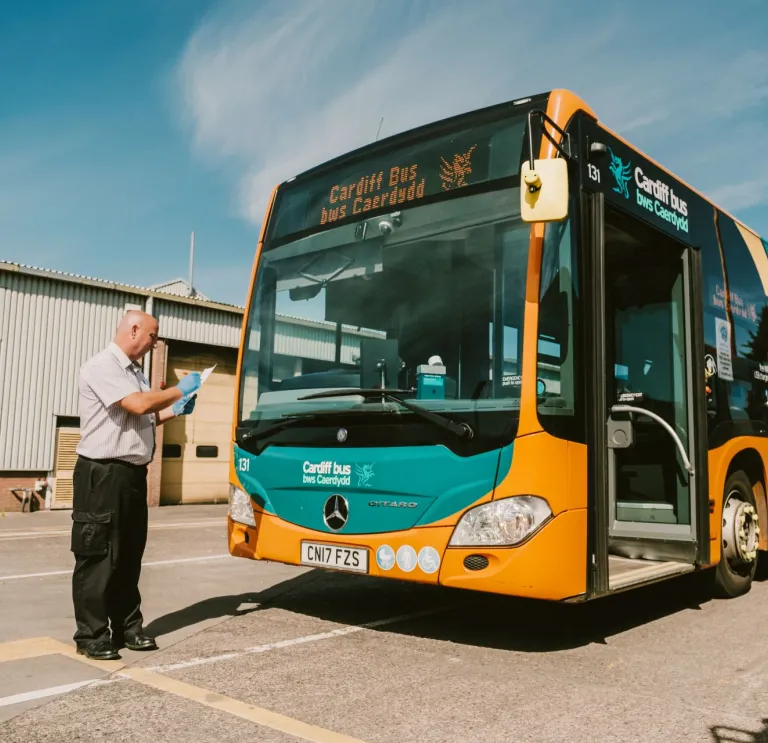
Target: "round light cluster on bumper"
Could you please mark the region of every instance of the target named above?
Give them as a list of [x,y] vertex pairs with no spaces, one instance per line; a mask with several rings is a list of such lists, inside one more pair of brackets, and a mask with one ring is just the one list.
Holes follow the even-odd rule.
[[239,488],[230,484],[229,501],[229,514],[233,521],[250,526],[256,525],[250,496]]
[[534,496],[525,495],[501,499],[480,505],[466,512],[456,526],[449,542],[449,546],[461,547],[476,546],[510,546],[520,543],[530,536],[552,517],[552,512],[548,504],[544,499]]

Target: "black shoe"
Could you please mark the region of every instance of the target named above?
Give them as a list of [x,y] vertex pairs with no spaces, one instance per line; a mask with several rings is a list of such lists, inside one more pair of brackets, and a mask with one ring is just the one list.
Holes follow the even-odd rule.
[[77,653],[94,660],[119,660],[121,657],[110,641],[106,640],[100,642],[85,644],[78,644],[77,649]]
[[126,634],[124,638],[124,647],[132,650],[139,651],[157,650],[158,647],[154,638],[139,633],[137,634]]

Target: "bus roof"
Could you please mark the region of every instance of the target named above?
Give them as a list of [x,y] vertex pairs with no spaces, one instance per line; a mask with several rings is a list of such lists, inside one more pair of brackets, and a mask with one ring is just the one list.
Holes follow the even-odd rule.
[[547,115],[560,127],[564,128],[575,113],[581,111],[591,117],[609,134],[636,152],[673,179],[689,189],[715,209],[727,216],[757,238],[762,239],[758,233],[666,167],[661,164],[604,123],[583,98],[568,89],[558,88],[468,111],[421,125],[389,136],[346,152],[312,167],[290,178],[276,186],[275,191],[280,190],[284,186],[338,166],[355,158],[385,150],[404,137],[416,137],[435,128],[448,128],[458,123],[463,119],[509,107],[511,111],[519,107],[524,110],[531,107],[546,108]]
[[330,159],[322,162],[280,183],[278,188],[302,179],[310,177],[320,172],[332,169],[351,160],[360,157],[374,155],[379,151],[386,151],[401,140],[409,138],[417,138],[421,135],[425,135],[433,130],[442,128],[449,129],[461,123],[462,119],[469,119],[509,108],[511,112],[518,109],[525,111],[532,107],[542,108],[546,106],[550,93],[546,92],[498,103],[429,122],[391,135],[351,150],[346,151]]
[[[550,92],[549,110],[557,112],[561,110],[581,110],[593,117],[602,128],[611,135],[636,152],[672,178],[689,189],[720,212],[730,218],[756,237],[762,239],[760,235],[752,228],[717,204],[713,200],[679,177],[674,173],[602,122],[583,99],[568,89],[555,89]],[[563,128],[569,122],[558,120],[555,115],[549,114],[557,124]]]

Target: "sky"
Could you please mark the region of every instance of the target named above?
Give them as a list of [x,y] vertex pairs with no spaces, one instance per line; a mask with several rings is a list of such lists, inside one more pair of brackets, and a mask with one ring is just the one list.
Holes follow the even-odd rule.
[[34,3],[0,3],[0,259],[144,286],[188,276],[190,232],[195,231],[194,285],[213,300],[244,304],[259,229],[272,187],[314,165],[374,140],[383,116],[380,136],[388,136],[446,116],[556,88],[569,88],[586,100],[603,122],[768,239],[768,4],[762,0],[648,0],[644,3],[600,0],[292,0],[113,0],[38,0]]

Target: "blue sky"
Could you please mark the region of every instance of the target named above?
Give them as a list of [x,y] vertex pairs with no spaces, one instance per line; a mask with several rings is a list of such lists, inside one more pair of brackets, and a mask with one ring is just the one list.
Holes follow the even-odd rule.
[[143,285],[188,275],[189,232],[196,230],[195,285],[214,299],[242,304],[265,203],[274,184],[330,157],[373,140],[383,115],[382,137],[434,119],[555,87],[571,88],[589,102],[603,121],[768,238],[768,4],[759,0],[648,2],[472,0],[280,0],[276,1],[144,0],[117,2],[39,0],[34,4],[2,3],[0,19],[0,259]]

